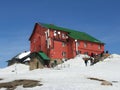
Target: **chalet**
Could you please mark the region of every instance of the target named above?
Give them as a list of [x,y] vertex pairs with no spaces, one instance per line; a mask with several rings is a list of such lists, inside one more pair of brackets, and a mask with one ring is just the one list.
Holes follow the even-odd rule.
[[36,23],[34,27],[33,31],[29,39],[30,43],[30,51],[33,53],[38,53],[42,51],[44,54],[50,58],[50,60],[58,60],[74,58],[76,55],[81,54],[86,54],[91,55],[91,53],[98,54],[102,53],[104,50],[104,43],[90,35],[84,32],[77,31],[66,28],[61,27],[51,24],[40,23]]
[[15,56],[11,59],[6,62],[8,62],[8,66],[12,65],[16,63],[29,64],[30,58],[30,51],[27,51],[20,53]]

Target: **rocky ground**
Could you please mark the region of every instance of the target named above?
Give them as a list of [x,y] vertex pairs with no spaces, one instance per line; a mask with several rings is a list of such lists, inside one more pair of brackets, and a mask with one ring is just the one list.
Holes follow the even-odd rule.
[[20,79],[22,80],[16,80],[9,82],[0,83],[0,88],[7,88],[7,90],[14,90],[17,86],[21,86],[21,85],[25,88],[38,86],[42,86],[42,84],[40,84],[40,81],[32,80]]

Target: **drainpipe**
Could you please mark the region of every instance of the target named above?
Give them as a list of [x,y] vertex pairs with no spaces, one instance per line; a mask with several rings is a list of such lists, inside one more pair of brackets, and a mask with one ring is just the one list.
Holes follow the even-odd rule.
[[47,47],[49,50],[50,42],[50,36],[49,38],[50,34],[49,30],[50,32],[50,30],[48,28],[47,33]]

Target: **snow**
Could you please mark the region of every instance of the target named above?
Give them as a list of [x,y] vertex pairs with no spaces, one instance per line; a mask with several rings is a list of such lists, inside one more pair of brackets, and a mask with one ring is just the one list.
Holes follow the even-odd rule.
[[29,66],[22,64],[15,64],[10,66],[9,66],[0,70],[0,72],[2,72],[0,75],[3,74],[8,74],[9,73],[10,74],[17,71],[20,73],[25,73],[23,72],[29,71]]
[[26,51],[22,53],[17,56],[16,58],[21,59],[26,56],[30,54],[30,51]]
[[24,60],[24,62],[29,61],[30,61],[30,60],[29,56],[28,58]]
[[[52,68],[37,69],[35,70],[29,71],[29,66],[21,64],[15,64],[11,66],[7,67],[3,69],[0,69],[0,78],[2,78],[5,80],[1,80],[0,83],[2,82],[6,82],[18,79],[29,79],[38,80],[42,82],[39,82],[43,84],[43,86],[38,86],[31,88],[24,88],[21,86],[19,86],[15,89],[18,90],[120,90],[120,74],[119,70],[120,66],[120,55],[114,54],[112,54],[106,59],[92,66],[89,65],[86,67],[82,58],[83,56],[84,55],[79,55],[76,57],[67,61],[66,60],[63,64],[56,66],[58,67]],[[117,81],[117,83],[113,83],[113,86],[104,86],[100,85],[101,83],[102,82],[86,79],[89,77],[93,77],[106,80],[111,82],[113,81]],[[0,90],[5,90],[5,88],[1,88]],[[13,71],[14,69],[14,73]]]

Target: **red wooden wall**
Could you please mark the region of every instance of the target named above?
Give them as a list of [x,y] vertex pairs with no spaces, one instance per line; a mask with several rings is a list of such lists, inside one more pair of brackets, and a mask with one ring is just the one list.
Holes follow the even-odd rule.
[[[47,38],[50,38],[50,42],[49,42],[50,44],[48,49],[47,46],[46,36],[45,31],[46,33],[48,29],[43,27],[38,24],[36,24],[34,28],[33,32],[30,38],[30,48],[31,52],[37,52],[42,51],[46,53],[51,59],[57,59],[68,58],[72,58],[76,56],[76,44],[75,40],[69,37],[67,37],[67,32],[63,32],[63,31],[54,30],[50,29],[49,32],[49,37]],[[77,40],[78,44],[77,43],[78,49],[77,47],[78,51],[82,54],[87,53],[90,55],[91,53],[98,54],[99,54],[104,51],[104,46],[105,45],[96,43],[85,41]],[[55,35],[55,31],[56,31],[56,33],[60,33],[55,36],[54,33]],[[65,36],[64,38],[62,35],[63,33]],[[63,55],[63,51],[64,53],[66,55]],[[63,43],[65,44],[63,47]],[[85,44],[86,42],[86,46]]]

